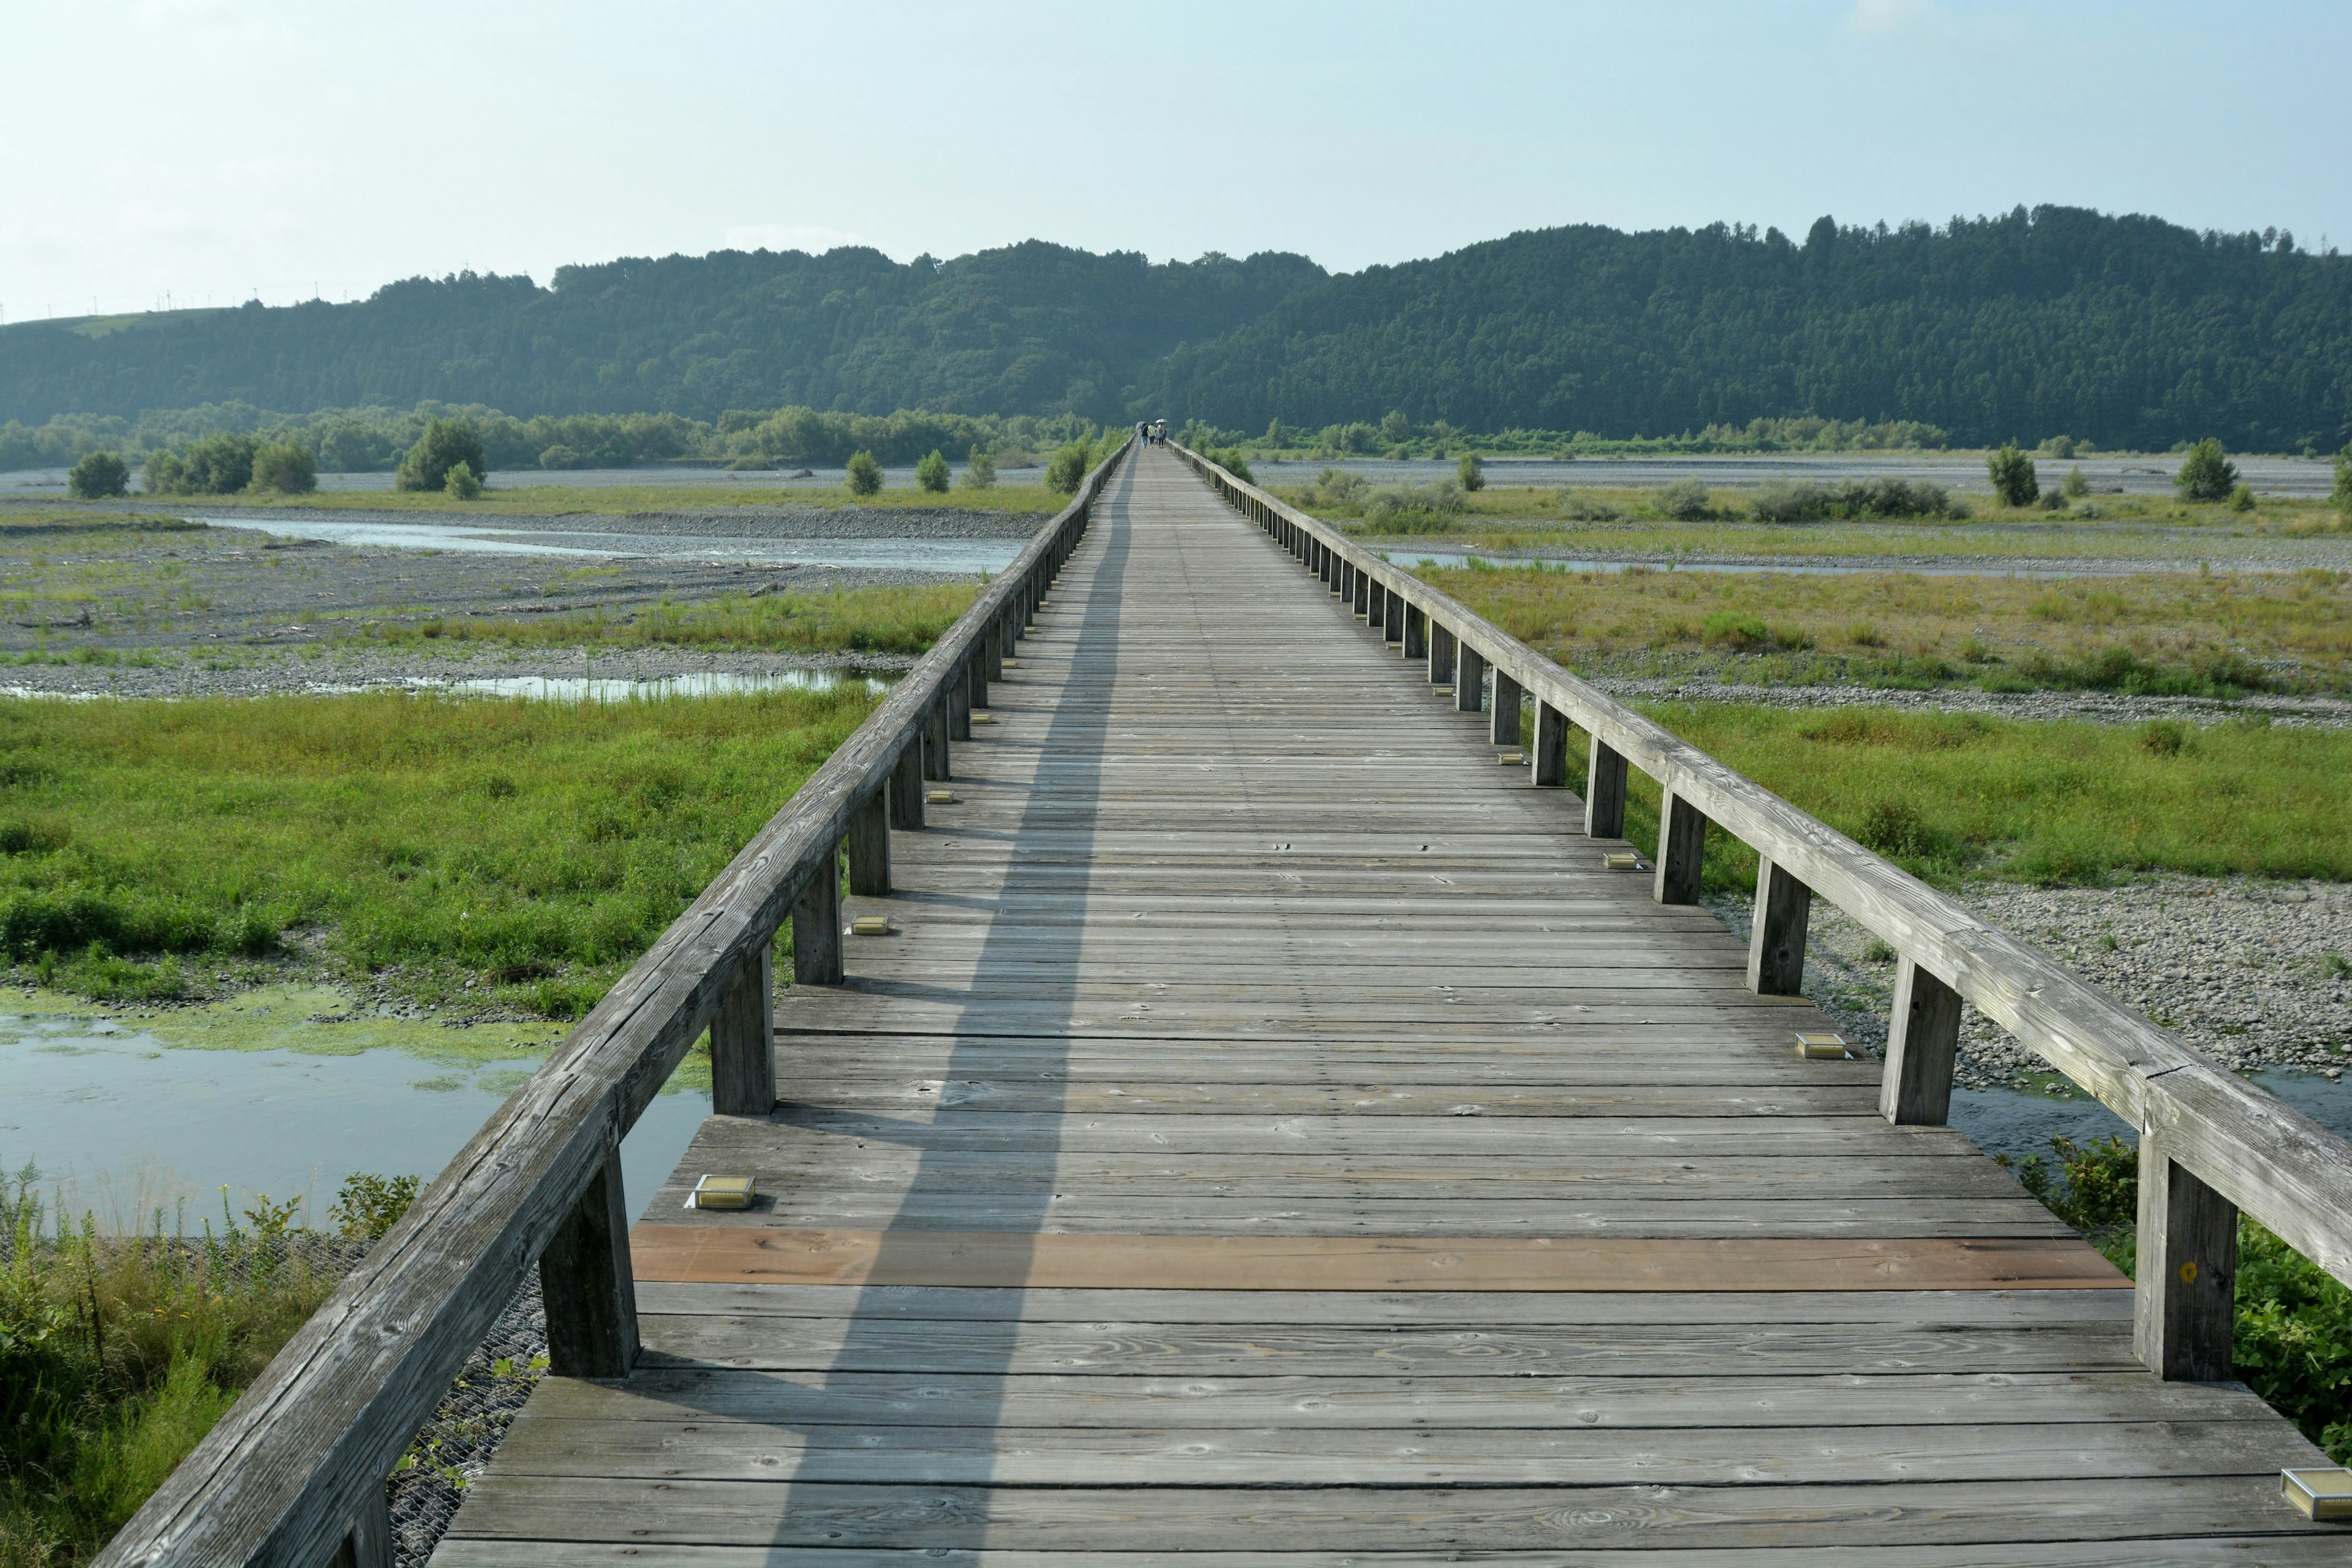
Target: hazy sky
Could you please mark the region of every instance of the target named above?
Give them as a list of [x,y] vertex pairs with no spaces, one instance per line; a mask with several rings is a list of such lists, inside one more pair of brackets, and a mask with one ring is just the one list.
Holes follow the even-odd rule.
[[361,296],[389,279],[467,268],[547,276],[562,262],[734,247],[871,244],[897,257],[956,254],[1031,237],[1162,258],[1295,248],[1339,269],[1428,255],[1517,229],[1587,220],[1630,227],[1741,220],[1801,232],[1823,211],[1847,221],[1942,220],[2047,201],[2152,213],[2198,227],[2290,227],[2304,245],[2352,245],[2352,5],[2341,0],[2206,5],[2046,0],[1767,0],[1711,4],[246,4],[232,0],[0,0],[0,318],[159,306]]

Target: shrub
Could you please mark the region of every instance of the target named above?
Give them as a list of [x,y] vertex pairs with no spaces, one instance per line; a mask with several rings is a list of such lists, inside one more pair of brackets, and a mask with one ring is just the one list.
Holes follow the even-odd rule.
[[871,451],[862,449],[853,454],[846,465],[845,482],[850,493],[860,496],[869,496],[878,493],[883,487],[884,476],[882,467]]
[[91,500],[123,496],[128,492],[129,467],[116,453],[96,450],[86,455],[74,464],[68,476],[68,492],[72,498]]
[[298,441],[266,444],[257,448],[253,458],[250,489],[286,494],[308,494],[317,489],[317,463],[310,450]]
[[2073,458],[2076,454],[2078,445],[2071,437],[2063,434],[2045,438],[2037,449],[2042,455],[2060,459]]
[[1749,499],[1750,516],[1760,521],[1783,522],[1811,521],[1826,514],[1826,491],[1823,487],[1810,481],[1793,482],[1784,479],[1771,479],[1759,485]]
[[421,1179],[415,1175],[384,1176],[367,1173],[356,1173],[344,1179],[336,1202],[328,1210],[328,1217],[346,1238],[379,1240],[402,1218],[421,1190]]
[[1710,498],[1707,487],[1701,480],[1692,478],[1675,481],[1664,487],[1657,498],[1657,507],[1665,516],[1686,521],[1703,520],[1711,514]]
[[1573,488],[1566,488],[1559,492],[1557,502],[1564,517],[1572,521],[1617,521],[1623,515],[1618,508],[1591,492]]
[[1466,492],[1475,492],[1483,489],[1486,485],[1483,464],[1475,455],[1465,454],[1458,464],[1456,477],[1461,489]]
[[2241,481],[2231,489],[2229,500],[2229,506],[2233,512],[2250,513],[2256,510],[2256,496],[2250,484]]
[[2070,500],[2076,500],[2088,496],[2090,489],[2088,479],[2078,464],[2070,470],[2063,482],[2062,489],[2063,494]]
[[2189,743],[2189,731],[2181,721],[2172,720],[2155,720],[2144,725],[2139,732],[2138,742],[2142,750],[2153,755],[2168,757],[2179,755]]
[[395,472],[395,488],[406,491],[445,490],[450,469],[462,462],[478,480],[489,471],[479,434],[470,418],[429,418],[425,430],[402,460]]
[[982,490],[992,488],[996,481],[996,469],[993,456],[984,447],[974,447],[970,454],[961,481],[966,488]]
[[2041,493],[2034,461],[2011,440],[1989,458],[1988,472],[1995,495],[2004,505],[2022,508],[2034,502]]
[[1402,482],[1365,488],[1361,508],[1364,517],[1389,526],[1450,517],[1465,510],[1468,501],[1457,483],[1451,478],[1423,484]]
[[159,452],[149,458],[144,470],[146,489],[158,494],[232,494],[247,489],[252,481],[254,458],[259,444],[253,437],[217,432],[180,449]]
[[1916,862],[1951,862],[1958,858],[1958,846],[1953,837],[1928,822],[1911,801],[1888,797],[1867,808],[1855,836],[1863,845],[1889,858]]
[[2352,513],[2352,443],[2348,443],[2336,455],[2334,482],[2331,499],[2333,503],[2338,510]]
[[2039,503],[2043,510],[2063,511],[2068,509],[2069,501],[2062,489],[2054,489],[2042,492]]
[[2227,459],[2220,440],[2209,437],[2192,445],[2175,479],[2177,492],[2185,500],[2213,503],[2226,500],[2238,481],[2238,469]]
[[[1063,495],[1073,495],[1082,483],[1087,473],[1092,465],[1093,454],[1090,441],[1079,439],[1066,444],[1056,450],[1047,465],[1045,478],[1046,486],[1053,492]],[[1214,454],[1207,454],[1213,461]]]
[[461,501],[478,499],[483,493],[484,486],[470,465],[463,460],[449,467],[444,477],[443,491],[449,497]]
[[[539,454],[538,462],[543,469],[554,470],[572,469],[583,466],[580,454],[570,446],[557,442],[546,447]],[[763,468],[772,466],[762,460],[757,466]]]
[[1247,483],[1255,483],[1254,474],[1242,452],[1236,447],[1229,447],[1221,452],[1212,452],[1208,454],[1211,459],[1225,468],[1235,477]]
[[950,488],[950,473],[948,462],[939,449],[935,448],[919,462],[916,468],[916,477],[919,487],[928,492],[944,494]]
[[1359,504],[1370,488],[1368,481],[1360,474],[1327,468],[1322,470],[1314,485],[1309,488],[1308,503],[1345,507]]

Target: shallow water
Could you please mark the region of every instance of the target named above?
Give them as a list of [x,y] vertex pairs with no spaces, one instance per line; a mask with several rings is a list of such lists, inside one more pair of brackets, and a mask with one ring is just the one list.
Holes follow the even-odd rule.
[[599,559],[640,557],[725,563],[908,569],[961,574],[1003,572],[1025,546],[1027,540],[915,536],[882,538],[739,537],[628,531],[610,529],[541,531],[428,522],[403,522],[265,517],[197,519],[210,525],[340,544],[512,555]]
[[888,679],[859,672],[825,669],[795,669],[768,673],[697,672],[648,679],[530,677],[480,679],[445,682],[418,679],[411,686],[530,700],[612,702],[673,698],[704,697],[783,689],[830,690],[847,681],[862,680],[868,694],[879,696],[890,689]]
[[[188,1224],[219,1216],[221,1185],[239,1211],[257,1194],[310,1199],[308,1222],[320,1226],[344,1177],[355,1173],[435,1174],[537,1065],[531,1058],[483,1065],[435,1061],[390,1047],[330,1056],[284,1049],[178,1049],[138,1029],[81,1019],[0,1017],[0,1163],[13,1172],[30,1161],[65,1187],[67,1207],[96,1209],[101,1224],[124,1225],[143,1210],[188,1199]],[[636,1209],[665,1182],[711,1106],[708,1091],[683,1089],[657,1096],[622,1146],[626,1191]]]
[[[1988,1152],[2020,1157],[2030,1154],[2049,1155],[2051,1138],[2063,1136],[2082,1143],[2116,1135],[2137,1144],[2137,1131],[2094,1099],[2007,1089],[1954,1089],[1949,1121]],[[2352,1083],[2329,1080],[2324,1074],[2270,1069],[2250,1075],[2250,1079],[2336,1133],[2352,1139]]]

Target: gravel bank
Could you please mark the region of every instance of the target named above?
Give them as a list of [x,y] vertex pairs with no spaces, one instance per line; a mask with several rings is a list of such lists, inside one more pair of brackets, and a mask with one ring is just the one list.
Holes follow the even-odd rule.
[[380,511],[342,508],[257,508],[205,504],[197,510],[184,502],[171,507],[132,506],[122,509],[217,521],[364,522],[379,526],[457,527],[517,534],[646,535],[653,538],[820,539],[931,538],[985,540],[1026,540],[1046,521],[1041,513],[940,508],[881,508],[793,505],[729,507],[619,513],[581,511],[511,514],[477,510]]
[[[1961,903],[2008,934],[2026,942],[2232,1068],[2288,1068],[2322,1070],[2335,1079],[2352,1060],[2352,888],[2317,882],[2286,883],[2166,876],[2116,888],[2046,889],[1996,884],[1967,885],[1956,895]],[[1805,994],[1837,1020],[1849,1039],[1875,1050],[1884,1047],[1895,963],[1856,922],[1833,909],[1817,905],[1808,951]],[[1970,1006],[1964,1011],[1958,1081],[1969,1088],[2017,1083],[2047,1067]],[[1715,911],[1745,941],[1750,911],[1743,900],[1720,900]]]

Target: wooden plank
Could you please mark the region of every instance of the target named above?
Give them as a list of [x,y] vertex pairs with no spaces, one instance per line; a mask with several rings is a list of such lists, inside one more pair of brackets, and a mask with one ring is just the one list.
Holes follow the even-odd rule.
[[[2185,1568],[2296,1568],[2341,1563],[2342,1539],[2315,1533],[2292,1536],[2226,1534],[2158,1542],[2142,1539],[1811,1550],[1799,1555],[1778,1548],[1713,1550],[1693,1554],[1660,1548],[1645,1558],[1667,1566],[1701,1562],[1708,1568],[1792,1568],[1799,1563],[1867,1563],[1878,1568],[1996,1568],[2002,1564],[2032,1564],[2038,1568],[2144,1568],[2155,1563]],[[565,1542],[557,1559],[553,1542],[533,1540],[465,1539],[446,1542],[433,1561],[448,1568],[542,1568],[554,1560],[581,1568],[641,1568],[645,1552],[633,1544]],[[664,1561],[692,1568],[906,1568],[908,1553],[893,1548],[798,1548],[675,1544],[664,1548]],[[1236,1551],[1186,1552],[1186,1568],[1447,1568],[1466,1560],[1461,1552]],[[1122,1552],[940,1548],[924,1552],[921,1563],[941,1568],[1133,1568],[1134,1556]],[[1526,1563],[1530,1568],[1624,1568],[1624,1552],[1607,1548],[1478,1554],[1481,1563]]]
[[1567,1290],[2128,1289],[2129,1282],[2087,1245],[2063,1239],[1878,1241],[1668,1240],[1147,1236],[1125,1237],[640,1225],[630,1235],[637,1276],[649,1279],[1083,1288],[1387,1290],[1401,1289]]

